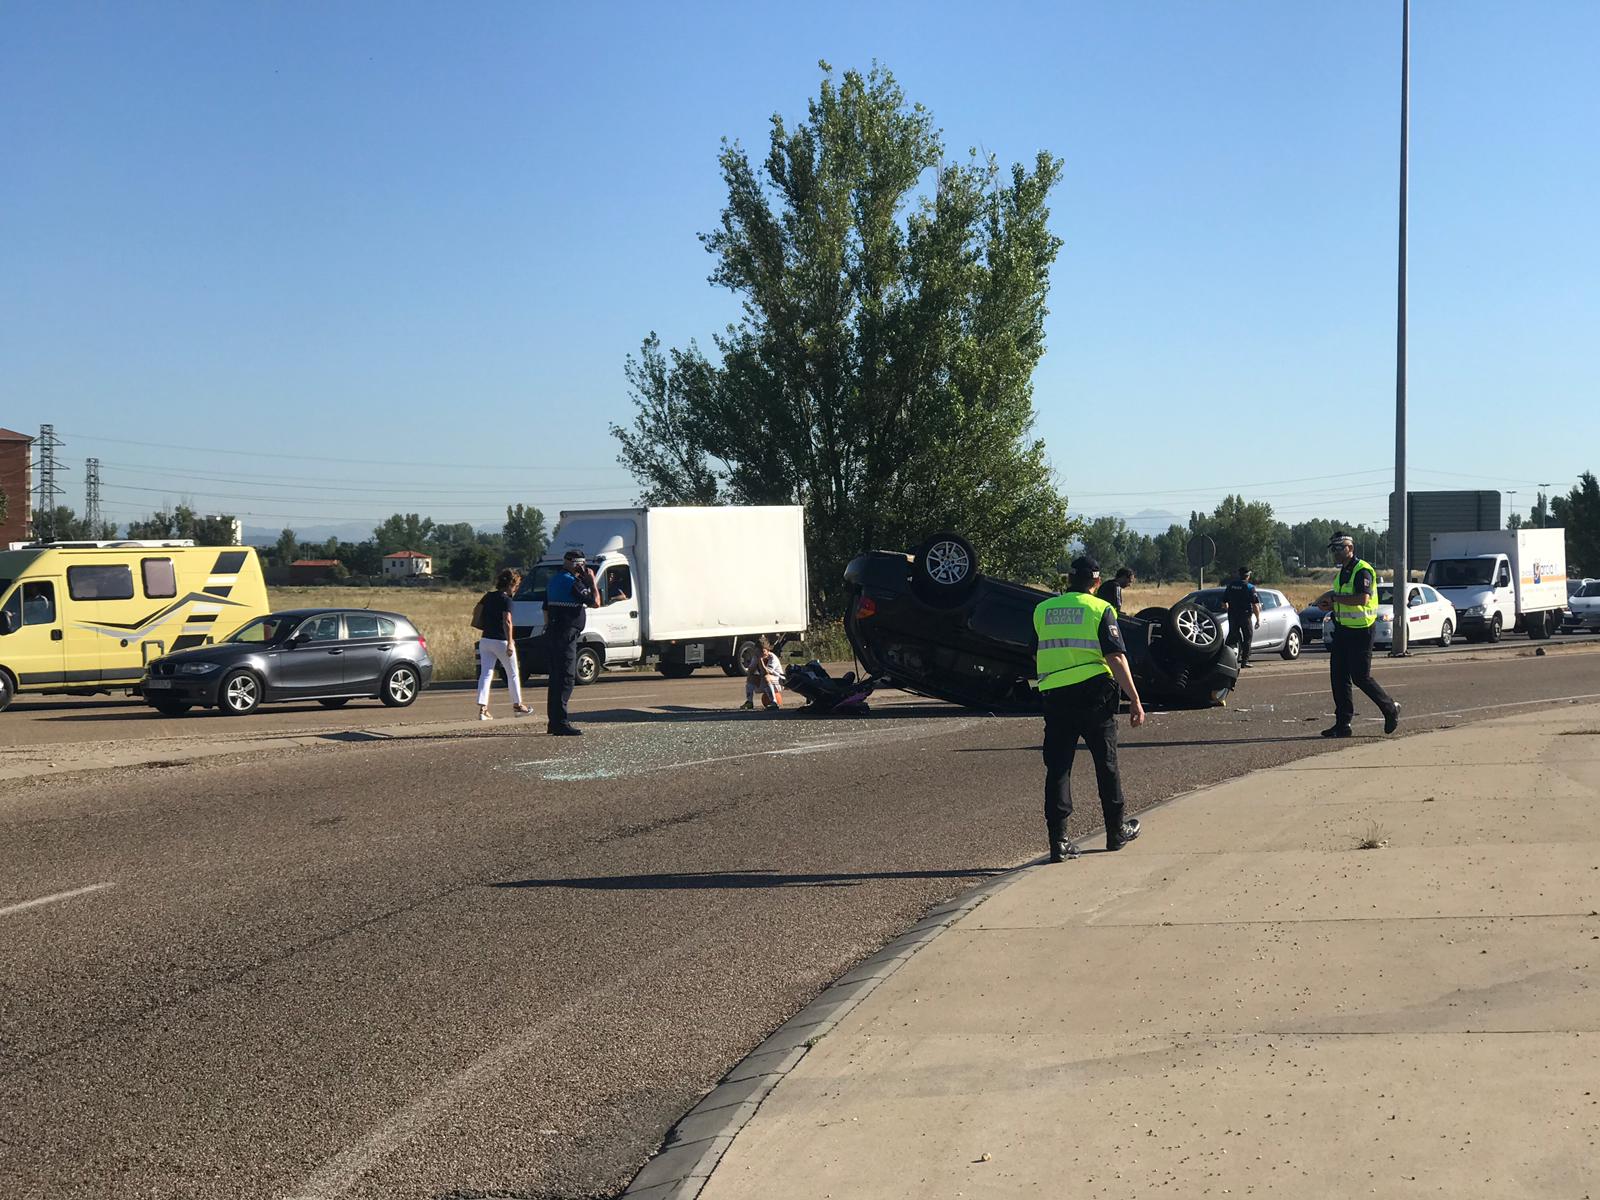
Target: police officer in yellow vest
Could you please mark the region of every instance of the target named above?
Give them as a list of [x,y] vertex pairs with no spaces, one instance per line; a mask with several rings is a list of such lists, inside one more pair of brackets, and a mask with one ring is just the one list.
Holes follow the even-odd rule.
[[1335,724],[1321,733],[1323,737],[1344,738],[1352,736],[1353,702],[1352,683],[1366,694],[1383,713],[1385,734],[1395,732],[1401,708],[1371,676],[1372,642],[1378,607],[1375,569],[1356,556],[1353,539],[1341,532],[1334,532],[1328,546],[1340,568],[1334,587],[1317,599],[1318,606],[1333,613],[1334,625],[1330,657],[1330,671],[1335,710]]
[[1140,834],[1139,821],[1125,818],[1117,758],[1116,716],[1122,691],[1130,700],[1131,725],[1140,726],[1146,717],[1128,664],[1115,608],[1093,594],[1101,573],[1094,559],[1082,556],[1071,563],[1068,591],[1041,602],[1034,611],[1037,674],[1044,707],[1045,812],[1051,863],[1077,857],[1080,852],[1065,830],[1072,810],[1070,775],[1079,737],[1084,740],[1094,761],[1109,851],[1117,851]]

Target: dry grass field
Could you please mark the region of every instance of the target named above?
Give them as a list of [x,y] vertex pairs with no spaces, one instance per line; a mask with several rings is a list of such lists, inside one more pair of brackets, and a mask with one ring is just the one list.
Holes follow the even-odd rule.
[[[402,613],[412,621],[425,636],[436,665],[436,677],[443,679],[466,679],[476,676],[476,632],[469,624],[471,612],[482,591],[467,588],[331,587],[273,587],[268,596],[273,608],[336,606],[380,609]],[[819,657],[824,661],[846,661],[852,655],[841,624],[834,623],[811,630],[803,646],[790,648],[789,658]],[[1130,614],[1152,605],[1170,606],[1193,588],[1186,584],[1137,584],[1125,591],[1125,608]],[[1272,586],[1286,593],[1297,608],[1303,607],[1327,589],[1326,582],[1296,582]]]
[[376,609],[401,613],[411,620],[427,640],[429,650],[435,662],[436,677],[443,679],[464,679],[476,676],[476,631],[470,627],[470,616],[482,590],[461,588],[356,587],[317,586],[313,587],[276,587],[269,589],[269,603],[276,609],[329,606]]

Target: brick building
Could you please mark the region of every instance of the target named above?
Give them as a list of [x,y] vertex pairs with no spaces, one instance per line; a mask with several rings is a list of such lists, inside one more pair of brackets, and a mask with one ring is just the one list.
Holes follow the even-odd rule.
[[31,445],[34,438],[0,427],[0,491],[4,492],[7,502],[7,515],[0,523],[0,551],[12,542],[27,541],[31,535]]

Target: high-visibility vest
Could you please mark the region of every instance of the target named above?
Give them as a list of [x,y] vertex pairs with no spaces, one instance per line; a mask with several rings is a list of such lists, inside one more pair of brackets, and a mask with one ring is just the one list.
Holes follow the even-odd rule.
[[1043,691],[1068,686],[1111,674],[1102,652],[1099,634],[1100,623],[1112,606],[1106,601],[1085,592],[1068,592],[1041,602],[1035,609],[1033,618],[1037,639],[1036,665],[1039,689]]
[[[1365,629],[1374,625],[1377,619],[1378,607],[1376,573],[1370,565],[1363,560],[1358,559],[1351,565],[1347,580],[1342,569],[1335,579],[1333,589],[1334,597],[1333,614],[1336,624],[1344,628]],[[1372,575],[1373,587],[1364,604],[1355,599],[1354,582],[1363,569]]]

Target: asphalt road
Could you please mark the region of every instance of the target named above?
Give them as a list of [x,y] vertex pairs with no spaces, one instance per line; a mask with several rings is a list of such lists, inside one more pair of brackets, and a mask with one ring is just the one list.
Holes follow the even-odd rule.
[[[1037,719],[987,717],[932,703],[893,700],[859,722],[697,710],[684,690],[665,712],[608,704],[589,715],[585,739],[549,739],[508,721],[479,736],[329,745],[231,760],[34,780],[0,795],[0,1194],[28,1197],[589,1197],[615,1194],[679,1116],[738,1058],[824,986],[942,900],[1043,850]],[[1123,732],[1125,784],[1136,809],[1218,780],[1330,749],[1317,734],[1330,710],[1321,659],[1252,669],[1227,709],[1156,714],[1144,730]],[[1555,643],[1543,658],[1528,649],[1379,663],[1379,675],[1405,707],[1402,733],[1600,696],[1600,655]],[[1076,774],[1086,831],[1097,813],[1087,761]],[[1161,842],[1158,812],[1130,854]],[[706,681],[723,706],[733,680]],[[1094,854],[1056,869],[1094,871]],[[1358,732],[1381,737],[1370,709]]]

